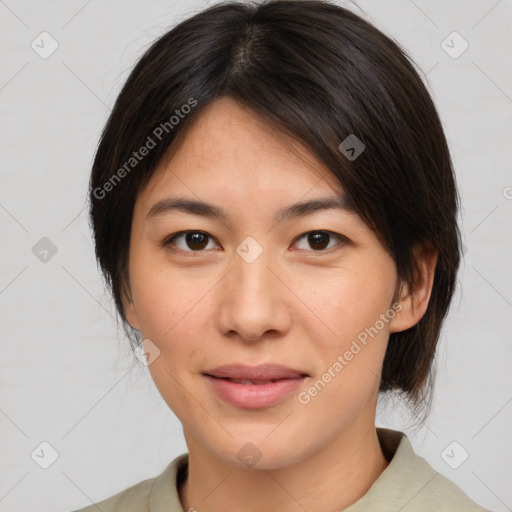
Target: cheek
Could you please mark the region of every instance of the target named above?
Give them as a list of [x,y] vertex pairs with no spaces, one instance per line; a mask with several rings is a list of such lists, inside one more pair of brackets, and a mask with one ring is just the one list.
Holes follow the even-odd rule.
[[141,264],[133,269],[131,276],[134,301],[140,326],[141,335],[153,341],[162,352],[172,353],[173,357],[178,357],[181,352],[189,353],[200,345],[204,347],[205,323],[211,315],[207,298],[208,291],[213,285],[207,280],[202,279],[196,272],[195,278],[191,272],[184,272],[173,269],[158,269],[157,265]]
[[[310,324],[309,338],[315,342],[311,345],[315,354],[317,372],[299,403],[307,402],[308,412],[315,411],[310,417],[319,429],[327,407],[333,419],[332,428],[358,415],[363,409],[367,408],[377,393],[382,365],[386,350],[392,316],[385,316],[390,309],[390,304],[393,294],[393,283],[383,281],[376,286],[371,279],[365,280],[354,278],[335,283],[331,280],[328,294],[320,299],[321,289],[311,296],[312,300],[316,300],[315,309],[322,322],[315,321]],[[323,334],[319,336],[319,328]]]
[[[365,268],[339,269],[322,282],[316,281],[315,288],[305,287],[311,291],[305,293],[305,302],[311,305],[310,309],[315,313],[316,319],[321,320],[326,335],[316,339],[330,340],[325,345],[340,349],[366,329],[374,325],[379,319],[381,314],[385,314],[390,308],[395,286],[395,281],[393,272],[386,273],[381,270],[374,270],[370,267]],[[379,323],[379,330],[386,330]]]
[[194,389],[189,380],[198,369],[193,364],[204,351],[208,341],[204,336],[208,331],[205,324],[211,316],[211,311],[207,311],[208,304],[204,297],[209,287],[196,286],[189,278],[180,278],[175,271],[172,277],[161,272],[155,273],[148,272],[139,276],[137,291],[133,293],[137,298],[136,308],[140,322],[141,337],[149,339],[158,347],[159,355],[148,367],[154,382],[162,397],[173,411],[182,412],[193,406],[185,389]]
[[316,315],[309,324],[309,338],[314,341],[314,345],[318,358],[322,363],[317,366],[316,385],[311,391],[312,395],[318,392],[319,399],[313,407],[318,407],[319,412],[326,403],[336,404],[336,410],[341,415],[350,411],[358,410],[375,395],[389,335],[390,324],[394,315],[391,306],[395,285],[395,275],[392,263],[385,269],[382,264],[338,269],[329,279],[318,282],[316,288],[306,296]]

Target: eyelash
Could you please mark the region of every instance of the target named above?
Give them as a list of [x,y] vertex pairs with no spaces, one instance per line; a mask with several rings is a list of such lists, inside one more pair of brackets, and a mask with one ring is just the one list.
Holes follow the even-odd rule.
[[[181,231],[169,236],[162,242],[161,246],[168,248],[174,252],[185,253],[198,253],[205,252],[205,250],[185,250],[177,248],[173,245],[174,240],[179,237],[191,233],[199,233],[214,240],[216,239],[206,232],[199,230],[189,230],[185,231]],[[339,238],[340,242],[337,246],[328,249],[312,250],[308,252],[323,253],[330,253],[334,250],[338,250],[342,247],[336,247],[342,245],[343,246],[349,243],[349,239],[343,235],[326,230],[313,230],[305,233],[296,238],[294,244],[308,235],[315,233],[327,234],[331,237]]]

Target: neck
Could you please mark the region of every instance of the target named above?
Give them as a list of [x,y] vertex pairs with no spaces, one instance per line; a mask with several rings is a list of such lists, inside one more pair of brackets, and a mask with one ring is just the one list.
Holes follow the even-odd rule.
[[327,512],[344,509],[362,497],[384,470],[388,463],[382,452],[375,427],[373,423],[365,428],[357,424],[350,426],[320,450],[290,466],[272,470],[241,468],[224,462],[205,450],[196,440],[185,434],[189,451],[188,477],[179,490],[180,500],[184,510],[199,510],[207,512],[224,512],[228,510],[241,510],[253,512],[276,510],[283,512],[292,512],[300,509]]

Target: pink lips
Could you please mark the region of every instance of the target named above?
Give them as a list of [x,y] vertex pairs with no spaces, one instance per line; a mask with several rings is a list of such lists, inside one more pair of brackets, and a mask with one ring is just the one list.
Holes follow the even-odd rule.
[[264,364],[253,366],[236,364],[232,365],[225,365],[203,372],[219,396],[232,405],[243,408],[254,409],[267,407],[277,404],[296,390],[308,375],[304,372],[275,364]]

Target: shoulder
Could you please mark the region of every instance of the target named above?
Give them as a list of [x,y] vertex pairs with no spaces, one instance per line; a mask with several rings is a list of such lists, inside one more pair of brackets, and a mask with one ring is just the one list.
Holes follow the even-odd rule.
[[182,454],[174,459],[158,476],[144,480],[121,491],[108,498],[81,509],[74,510],[73,512],[115,512],[151,512],[163,510],[170,512],[182,512],[182,508],[180,503],[178,485],[188,467],[188,454]]
[[98,512],[99,509],[103,512],[145,512],[149,511],[149,497],[156,478],[151,478],[138,483],[104,500],[72,512]]
[[416,504],[418,512],[429,511],[433,509],[439,512],[490,512],[470,499],[465,492],[449,479],[437,471],[433,469],[427,461],[414,453],[414,458],[409,467],[412,478],[409,483],[414,486],[415,493],[411,498],[411,504]]
[[[411,504],[416,502],[419,511],[426,511],[434,509],[439,512],[489,512],[470,499],[457,485],[436,470],[423,458],[416,454],[405,434],[400,444],[402,468],[398,470],[398,478],[402,478],[403,483],[414,485],[415,493],[411,498]],[[411,478],[406,477],[405,471],[409,473]]]
[[408,438],[404,433],[387,429],[377,428],[378,436],[384,453],[389,462],[388,466],[375,482],[364,497],[346,511],[357,512],[365,510],[378,510],[382,512],[391,512],[403,509],[412,512],[430,512],[434,510],[438,512],[490,512],[473,501],[455,484],[437,471],[423,458],[416,454]]

